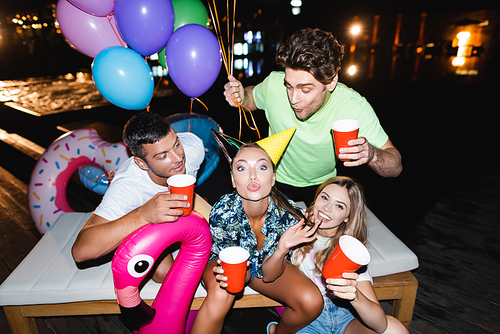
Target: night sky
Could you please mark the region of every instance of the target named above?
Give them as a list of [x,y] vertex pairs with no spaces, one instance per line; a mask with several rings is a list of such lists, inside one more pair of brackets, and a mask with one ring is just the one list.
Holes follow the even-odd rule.
[[[309,7],[318,8],[319,13],[323,11],[326,3],[328,9],[348,14],[357,13],[390,13],[395,12],[399,13],[416,12],[430,12],[453,11],[488,9],[500,9],[499,1],[491,0],[457,1],[444,0],[425,0],[413,1],[391,0],[352,0],[346,1],[324,0],[303,0],[303,5]],[[12,11],[36,9],[55,2],[50,0],[22,0],[20,1],[2,1],[0,4],[0,10],[7,13]],[[288,4],[290,0],[253,0],[256,4],[263,3],[279,3]],[[216,0],[216,4],[218,3],[225,4],[227,1]],[[249,2],[252,0],[239,0]],[[208,0],[202,1],[206,4]]]

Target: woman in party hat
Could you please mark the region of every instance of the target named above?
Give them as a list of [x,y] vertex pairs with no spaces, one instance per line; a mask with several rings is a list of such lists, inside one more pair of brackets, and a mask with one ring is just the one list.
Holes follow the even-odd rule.
[[[210,214],[210,226],[213,242],[211,257],[203,275],[203,282],[208,294],[197,314],[191,333],[221,333],[225,317],[233,305],[236,295],[226,291],[227,280],[217,255],[224,249],[231,246],[241,246],[250,252],[245,283],[256,291],[286,305],[278,325],[268,326],[267,331],[273,333],[294,333],[315,319],[322,312],[323,302],[321,294],[315,285],[293,265],[289,261],[292,249],[297,245],[313,241],[316,237],[317,224],[311,224],[294,205],[285,198],[275,187],[275,167],[295,130],[293,128],[251,144],[243,144],[228,139],[219,133],[214,133],[218,141],[229,145],[226,150],[221,145],[231,166],[231,177],[235,192],[223,196],[213,207]],[[241,145],[237,151],[233,149],[236,145]],[[233,157],[230,152],[237,152]]]

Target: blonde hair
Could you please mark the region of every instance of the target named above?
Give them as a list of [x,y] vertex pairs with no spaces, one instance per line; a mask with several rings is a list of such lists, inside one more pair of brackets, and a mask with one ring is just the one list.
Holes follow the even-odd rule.
[[[339,242],[339,238],[343,235],[348,235],[354,237],[364,243],[366,243],[367,237],[367,228],[365,206],[365,201],[362,186],[349,177],[338,176],[328,179],[316,189],[315,199],[312,204],[308,207],[306,211],[309,216],[313,214],[313,209],[316,200],[326,186],[333,184],[346,188],[350,202],[350,213],[347,222],[343,222],[339,225],[335,235],[330,240],[328,247],[316,253],[314,259],[315,268],[313,272],[320,273],[323,266]],[[299,267],[305,256],[313,247],[314,241],[297,249],[294,253],[294,263]]]

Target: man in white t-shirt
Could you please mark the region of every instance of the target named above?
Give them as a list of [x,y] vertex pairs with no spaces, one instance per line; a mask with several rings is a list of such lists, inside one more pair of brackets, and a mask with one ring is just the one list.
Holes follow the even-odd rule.
[[[180,209],[190,206],[184,195],[168,193],[167,179],[171,176],[185,173],[195,176],[204,158],[204,149],[202,140],[192,133],[176,133],[168,122],[160,115],[147,111],[136,114],[124,125],[123,140],[133,154],[119,169],[113,179],[100,204],[80,232],[72,248],[73,259],[77,262],[81,262],[96,259],[113,252],[129,234],[149,223],[175,222],[184,212]],[[162,282],[173,261],[170,255],[162,260],[153,276],[154,281]],[[209,206],[197,195],[194,202],[202,206]]]

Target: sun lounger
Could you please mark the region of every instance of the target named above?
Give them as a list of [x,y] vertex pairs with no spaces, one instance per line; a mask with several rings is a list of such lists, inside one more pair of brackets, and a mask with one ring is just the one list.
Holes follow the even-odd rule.
[[[13,333],[38,333],[34,318],[41,317],[84,315],[118,314],[119,310],[114,291],[110,262],[80,270],[71,256],[71,247],[78,233],[91,213],[64,213],[21,263],[3,283],[0,287],[0,303],[3,307]],[[392,314],[406,325],[410,326],[417,290],[418,282],[410,271],[418,267],[418,260],[414,253],[386,228],[369,210],[369,233],[367,246],[371,255],[370,272],[374,278],[374,287],[379,300],[394,300]],[[244,292],[244,296],[235,303],[236,308],[280,306],[280,304],[259,294],[247,287]],[[150,305],[161,285],[149,280],[141,290],[141,298]],[[206,294],[205,290],[199,285],[190,309],[195,310],[199,308]]]

